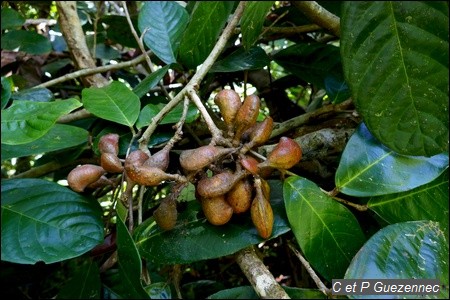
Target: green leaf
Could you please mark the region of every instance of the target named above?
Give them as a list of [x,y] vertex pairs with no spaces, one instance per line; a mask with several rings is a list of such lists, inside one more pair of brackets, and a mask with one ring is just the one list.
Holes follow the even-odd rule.
[[91,259],[84,259],[79,263],[78,263],[73,267],[74,271],[73,277],[67,282],[63,286],[58,294],[56,299],[100,299],[101,284],[99,268],[96,262]]
[[47,102],[54,101],[54,96],[52,92],[49,89],[45,88],[30,88],[32,89],[28,89],[18,92],[12,94],[11,97],[14,100],[25,100],[37,102]]
[[122,286],[124,287],[121,291],[121,296],[125,299],[148,299],[149,297],[142,285],[141,278],[142,262],[133,240],[125,224],[127,211],[121,203],[117,203],[121,211],[118,212],[117,229],[117,243],[119,275],[122,280]]
[[46,102],[20,101],[15,101],[9,108],[1,111],[1,139],[3,144],[16,145],[28,143],[33,141],[45,135],[52,127],[60,116],[64,115],[81,106],[81,103],[75,99],[71,98],[62,101]]
[[345,76],[350,86],[355,104],[372,134],[386,146],[401,154],[431,156],[448,150],[448,130],[449,118],[448,114],[449,50],[448,38],[449,32],[448,3],[444,2],[393,1],[371,1],[367,2],[344,2],[342,8],[341,31],[341,52]]
[[2,31],[6,29],[13,29],[21,27],[25,22],[25,18],[22,17],[16,10],[9,8],[2,8],[1,11],[1,29]]
[[254,70],[261,69],[266,66],[270,63],[270,58],[262,48],[258,47],[253,47],[246,52],[242,47],[235,51],[225,58],[217,62],[211,67],[210,72],[233,72],[245,70]]
[[159,69],[152,73],[143,80],[136,86],[134,87],[133,92],[140,98],[144,96],[148,91],[157,85],[162,78],[163,78],[170,66],[168,64],[160,69]]
[[146,292],[150,295],[150,299],[173,299],[171,292],[170,285],[169,285],[165,282],[158,282],[149,285],[145,287]]
[[34,264],[39,261],[50,263],[58,262],[82,255],[103,241],[102,211],[96,200],[86,198],[70,190],[55,183],[39,179],[10,179],[1,181],[1,241],[2,245],[1,250],[2,260],[22,264]]
[[326,79],[331,77],[340,82],[344,82],[343,77],[344,79],[341,63],[339,49],[338,47],[326,44],[310,43],[304,43],[300,44],[296,44],[280,51],[273,56],[274,61],[288,71],[300,78],[321,88],[326,88]]
[[[175,228],[169,231],[162,231],[151,217],[134,230],[134,239],[141,256],[153,263],[166,264],[173,264],[188,263],[230,255],[244,248],[264,241],[258,234],[251,221],[249,214],[236,215],[226,224],[222,226],[211,225],[204,216],[198,201],[191,201],[187,203],[188,209],[180,213]],[[271,238],[274,238],[290,230],[286,219],[285,210],[282,199],[282,190],[281,181],[271,182],[271,193],[270,200],[274,213],[274,226]]]
[[[292,176],[287,179],[284,184],[284,198],[288,219],[294,234],[299,245],[306,258],[313,267],[316,270],[325,278],[330,281],[335,278],[341,278],[353,257],[365,241],[364,235],[354,215],[344,206],[325,194],[320,189],[315,183],[303,178],[296,176]],[[321,252],[317,249],[325,249]]]
[[[436,222],[428,221],[413,221],[390,225],[382,229],[370,238],[354,258],[346,272],[345,277],[347,279],[439,279],[441,286],[446,286],[447,288],[441,290],[440,299],[448,299],[449,271],[448,262],[449,249],[443,233]],[[379,295],[375,296],[371,295],[370,298],[385,299],[386,295]],[[357,298],[363,298],[361,295]]]
[[139,97],[134,94],[123,82],[115,81],[107,86],[99,88],[94,87],[90,88],[86,88],[82,90],[82,99],[84,107],[90,112],[100,118],[129,126],[133,126],[139,116],[140,106]]
[[89,132],[84,129],[74,126],[59,124],[55,124],[45,135],[38,139],[23,145],[9,145],[1,144],[1,161],[15,157],[21,157],[49,152],[77,146],[84,143],[87,144]]
[[52,51],[52,46],[50,41],[45,37],[33,31],[17,30],[13,30],[8,32],[1,37],[1,45],[2,49],[10,50],[14,50],[18,48],[19,50],[30,54],[37,55],[44,54],[48,53]]
[[261,33],[266,16],[273,5],[275,1],[248,1],[241,19],[242,41],[244,47],[247,51],[253,46],[258,39]]
[[179,61],[189,68],[192,69],[203,63],[213,48],[219,35],[228,19],[229,15],[233,9],[234,1],[197,1],[191,15],[189,24],[182,38],[179,51]]
[[2,89],[1,96],[1,108],[2,110],[5,108],[9,101],[11,97],[12,91],[12,83],[10,78],[4,77],[2,75],[1,80]]
[[448,168],[449,161],[447,153],[439,154],[429,158],[421,156],[407,156],[401,155],[387,148],[377,141],[370,133],[363,122],[358,127],[348,142],[342,154],[340,162],[337,170],[335,176],[336,187],[343,193],[348,195],[361,197],[374,196],[406,191],[427,183],[438,177],[442,172]]
[[141,35],[148,27],[148,31],[145,33],[144,40],[145,44],[155,53],[155,55],[167,64],[176,63],[176,54],[180,43],[181,37],[187,25],[189,17],[185,9],[174,1],[151,1],[144,3],[139,14],[138,25]]
[[439,222],[443,231],[445,232],[447,237],[449,232],[449,185],[448,170],[439,177],[429,183],[409,191],[405,192],[370,198],[369,202],[367,203],[368,207],[383,219],[389,223],[396,223],[408,221],[425,220],[430,220]]
[[[137,49],[139,47],[135,39],[132,34],[126,17],[117,15],[104,15],[100,20],[101,23],[105,23],[108,27],[107,26],[106,32],[107,38],[113,41],[113,43],[117,43],[124,46]],[[138,27],[137,21],[137,17],[132,16],[133,27],[136,28]]]
[[[143,127],[148,126],[151,122],[153,117],[155,117],[166,104],[160,103],[158,104],[147,104],[142,110],[136,123],[136,127],[139,129]],[[160,124],[174,124],[178,122],[182,115],[183,109],[183,102],[174,107],[161,121]],[[190,123],[196,119],[198,112],[198,110],[195,105],[189,105],[187,114],[186,119],[186,123]]]

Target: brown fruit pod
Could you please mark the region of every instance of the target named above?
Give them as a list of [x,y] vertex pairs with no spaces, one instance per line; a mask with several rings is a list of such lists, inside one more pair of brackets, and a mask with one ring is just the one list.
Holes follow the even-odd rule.
[[129,178],[136,183],[140,185],[149,186],[155,186],[159,185],[162,181],[169,180],[177,180],[179,175],[174,174],[170,174],[166,173],[160,169],[155,167],[141,166],[132,166],[127,168],[126,169],[126,173]]
[[105,135],[104,135],[100,138],[98,146],[100,153],[111,153],[116,155],[117,156],[119,152],[119,135],[114,133],[110,133]]
[[227,202],[233,208],[233,212],[237,214],[246,212],[250,208],[252,201],[252,196],[253,186],[248,178],[244,178],[236,183],[236,184],[225,196]]
[[231,148],[226,148],[209,145],[206,146],[202,146],[198,148],[194,149],[186,150],[182,151],[180,155],[180,163],[183,169],[188,172],[197,171],[207,166],[223,156],[230,153],[235,150]]
[[169,154],[170,150],[168,148],[164,148],[162,149],[151,156],[145,161],[143,165],[145,166],[154,167],[158,168],[164,171],[166,171],[169,165],[170,160],[169,159]]
[[88,185],[87,188],[91,189],[102,188],[109,185],[113,186],[116,184],[105,176],[103,174],[98,180]]
[[263,121],[256,124],[251,128],[250,135],[250,141],[244,145],[241,151],[242,152],[244,153],[248,151],[253,147],[262,145],[268,141],[271,135],[273,127],[273,119],[269,116],[267,116]]
[[234,122],[238,111],[242,104],[240,97],[234,90],[228,89],[224,89],[217,94],[214,99],[215,104],[218,105],[220,111],[224,120],[225,124],[227,125],[228,129],[232,129],[234,126]]
[[120,160],[117,156],[116,154],[110,153],[102,153],[101,156],[101,167],[106,171],[109,173],[122,173],[124,169]]
[[125,169],[126,169],[132,166],[142,166],[145,162],[145,161],[149,159],[149,157],[147,154],[140,150],[137,150],[133,151],[126,157],[125,162]]
[[246,176],[246,172],[244,171],[233,173],[229,171],[224,172],[220,173],[213,176],[204,178],[198,181],[196,188],[198,194],[202,198],[211,198],[226,194],[237,182]]
[[280,169],[288,169],[294,166],[300,161],[302,156],[302,152],[301,148],[298,143],[291,139],[286,137],[281,137],[278,143],[268,156],[266,161],[265,161],[259,165],[260,168],[267,167],[267,166]]
[[223,225],[227,223],[231,218],[233,214],[233,209],[227,202],[224,195],[211,198],[205,198],[201,199],[201,203],[202,209],[207,219],[211,224],[216,225]]
[[170,230],[174,228],[176,224],[178,212],[177,213],[176,202],[172,197],[167,197],[162,200],[159,206],[154,212],[153,215],[156,222],[162,229],[166,230]]
[[260,103],[260,98],[256,95],[248,95],[244,100],[236,116],[234,128],[235,132],[233,141],[233,145],[238,146],[240,142],[242,136],[245,131],[253,126],[256,122],[259,113]]
[[250,156],[245,156],[241,159],[240,160],[240,164],[248,171],[252,174],[255,175],[257,175],[259,171],[259,167],[258,166],[259,162],[254,158]]
[[100,177],[106,173],[102,167],[96,165],[90,164],[86,164],[77,167],[72,170],[68,175],[67,180],[70,188],[76,192],[83,192],[88,185],[93,183],[97,181]]
[[250,207],[251,217],[252,221],[260,236],[265,239],[269,238],[272,234],[274,219],[273,211],[270,203],[268,199],[266,199],[262,190],[261,183],[258,177],[255,181],[256,195],[252,202],[251,209]]

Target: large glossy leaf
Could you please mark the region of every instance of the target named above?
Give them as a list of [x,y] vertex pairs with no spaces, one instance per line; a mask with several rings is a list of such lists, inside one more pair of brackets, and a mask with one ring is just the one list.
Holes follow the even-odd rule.
[[72,262],[74,273],[72,277],[63,286],[58,294],[56,299],[100,299],[100,292],[101,288],[100,275],[98,264],[91,259],[83,259],[80,263],[76,262]]
[[[248,213],[239,216],[235,216],[226,224],[222,226],[211,225],[204,216],[198,201],[189,201],[187,210],[179,214],[177,224],[173,230],[167,231],[162,231],[151,218],[136,228],[134,234],[134,239],[141,256],[154,263],[165,264],[172,264],[187,263],[229,255],[251,245],[264,241],[258,234],[252,223]],[[271,203],[274,213],[274,225],[271,239],[290,230],[288,226],[283,203],[281,182],[271,182]]]
[[262,48],[258,47],[253,47],[247,51],[244,50],[244,48],[240,48],[232,53],[228,56],[222,60],[218,61],[211,67],[210,72],[233,72],[245,70],[250,70],[261,69],[266,66],[270,63],[270,59],[266,53]]
[[39,179],[10,179],[1,181],[1,228],[2,232],[1,239],[2,244],[1,251],[2,260],[24,264],[33,264],[39,261],[47,263],[52,263],[76,257],[88,251],[103,241],[103,226],[101,217],[102,213],[98,202],[84,197],[70,190],[55,183]]
[[341,278],[353,257],[365,241],[364,235],[354,215],[343,205],[337,202],[322,192],[316,184],[307,179],[296,176],[291,176],[284,183],[284,198],[288,219],[294,234],[299,245],[306,258],[313,267],[317,271],[328,280],[336,278]]
[[275,1],[248,1],[242,16],[241,22],[242,42],[245,49],[248,50],[253,46],[258,39],[261,33],[265,18]]
[[123,82],[115,81],[107,86],[100,88],[95,87],[83,89],[82,92],[82,99],[84,107],[93,114],[101,118],[121,124],[129,126],[133,126],[138,117],[140,109],[140,104],[139,97],[132,92]]
[[1,29],[2,31],[6,29],[13,29],[21,27],[24,24],[25,20],[16,10],[9,8],[6,7],[1,9]]
[[230,14],[233,7],[233,1],[197,1],[191,15],[189,24],[182,38],[179,51],[179,61],[191,69],[195,68],[203,62],[209,54],[213,47]]
[[45,37],[33,31],[17,30],[12,30],[2,35],[1,40],[1,45],[2,49],[13,50],[17,49],[17,48],[21,51],[26,52],[30,54],[37,55],[48,53],[52,50],[51,42]]
[[73,147],[88,142],[88,137],[89,133],[84,129],[74,126],[59,124],[55,124],[45,135],[38,139],[26,144],[20,145],[11,145],[1,144],[1,161],[15,157],[20,157],[54,151]]
[[[141,128],[150,124],[153,117],[155,117],[164,106],[165,104],[159,103],[161,104],[147,104],[142,110],[136,123],[136,128]],[[178,122],[182,115],[183,109],[183,103],[180,103],[173,109],[161,120],[160,124],[174,124]],[[198,113],[198,109],[193,105],[189,105],[187,114],[186,118],[186,122],[189,123],[195,120]]]
[[127,213],[127,211],[120,202],[117,206],[118,217],[116,227],[117,225],[117,251],[118,257],[119,275],[122,280],[120,294],[124,299],[148,299],[149,297],[142,285],[141,278],[142,262],[133,240],[125,224]]
[[[448,299],[449,270],[448,265],[449,261],[448,257],[449,253],[448,243],[445,239],[443,232],[439,229],[439,225],[435,222],[429,221],[413,221],[390,225],[382,229],[372,236],[353,259],[345,275],[345,279],[439,279],[441,284],[441,293],[438,298],[444,299]],[[370,298],[385,299],[387,296],[379,295],[371,295]],[[358,298],[369,298],[368,296],[363,296],[359,295]],[[442,286],[448,287],[443,290]]]
[[274,61],[280,65],[286,70],[299,77],[300,78],[321,88],[326,88],[326,79],[328,78],[334,78],[334,80],[343,83],[343,74],[339,51],[339,48],[335,46],[325,44],[311,43],[301,43],[289,47],[280,51],[273,56]]
[[449,164],[448,153],[439,154],[429,158],[422,156],[407,156],[401,155],[385,147],[375,138],[370,133],[364,123],[361,123],[350,139],[345,148],[335,175],[336,187],[343,193],[348,195],[364,197],[388,194],[399,192],[406,191],[427,183],[438,177],[443,171],[447,169]]
[[59,117],[70,112],[82,105],[77,99],[68,99],[62,101],[48,102],[16,101],[7,109],[1,111],[1,139],[3,144],[16,145],[28,143],[33,141],[41,137],[49,131]]
[[143,80],[135,87],[134,86],[133,92],[140,98],[144,96],[148,91],[157,85],[162,78],[163,78],[170,66],[168,65],[159,69],[152,73]]
[[442,229],[448,238],[449,226],[449,185],[448,170],[439,177],[429,183],[409,191],[401,193],[397,193],[383,196],[372,197],[366,205],[383,219],[389,223],[395,223],[407,221],[426,220],[438,221]]
[[189,17],[185,9],[180,5],[174,1],[150,1],[144,3],[139,14],[138,25],[141,35],[148,28],[144,36],[144,42],[155,54],[159,58],[167,64],[176,63],[176,54],[180,43],[181,37],[187,25]]
[[367,2],[347,2],[343,4],[341,24],[341,52],[345,75],[350,87],[357,108],[371,132],[384,144],[400,154],[431,156],[448,150],[448,128],[449,120],[448,113],[449,49],[448,38],[449,32],[448,2],[390,1],[369,1]]

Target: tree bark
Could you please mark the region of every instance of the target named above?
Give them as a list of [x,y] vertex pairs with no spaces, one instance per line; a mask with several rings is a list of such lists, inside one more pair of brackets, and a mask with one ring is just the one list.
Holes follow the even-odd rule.
[[[97,67],[95,61],[92,57],[86,42],[85,36],[76,9],[76,1],[56,1],[56,5],[59,13],[59,22],[61,30],[67,44],[70,53],[76,65],[77,69],[93,68]],[[92,75],[86,76],[82,79],[84,86],[93,86],[100,87],[109,84],[108,80],[99,74],[94,74]]]

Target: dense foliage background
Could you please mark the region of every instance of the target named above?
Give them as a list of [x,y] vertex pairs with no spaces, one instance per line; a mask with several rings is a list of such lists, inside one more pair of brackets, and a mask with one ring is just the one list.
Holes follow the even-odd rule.
[[[1,260],[2,295],[17,298],[251,298],[325,298],[331,296],[331,279],[344,278],[438,278],[442,288],[438,298],[449,298],[448,151],[448,2],[376,1],[367,2],[287,1],[128,1],[3,1],[1,11],[1,84],[1,149],[2,171],[1,196]],[[283,135],[296,141],[303,150],[302,160],[287,172],[273,172],[267,177],[274,216],[273,231],[269,239],[260,238],[248,213],[235,216],[226,224],[218,227],[207,223],[191,184],[178,191],[170,180],[155,186],[126,189],[124,174],[106,174],[112,184],[78,193],[67,187],[67,174],[79,164],[100,164],[99,138],[110,132],[120,134],[119,158],[124,160],[130,151],[140,149],[154,154],[168,144],[172,145],[167,173],[182,174],[178,158],[181,151],[220,141],[226,129],[213,99],[221,89],[235,89],[241,97],[257,93],[261,100],[258,122],[271,115],[275,124],[269,140],[251,155],[263,161]],[[153,212],[175,192],[178,214],[175,229],[164,231],[155,223]]]

